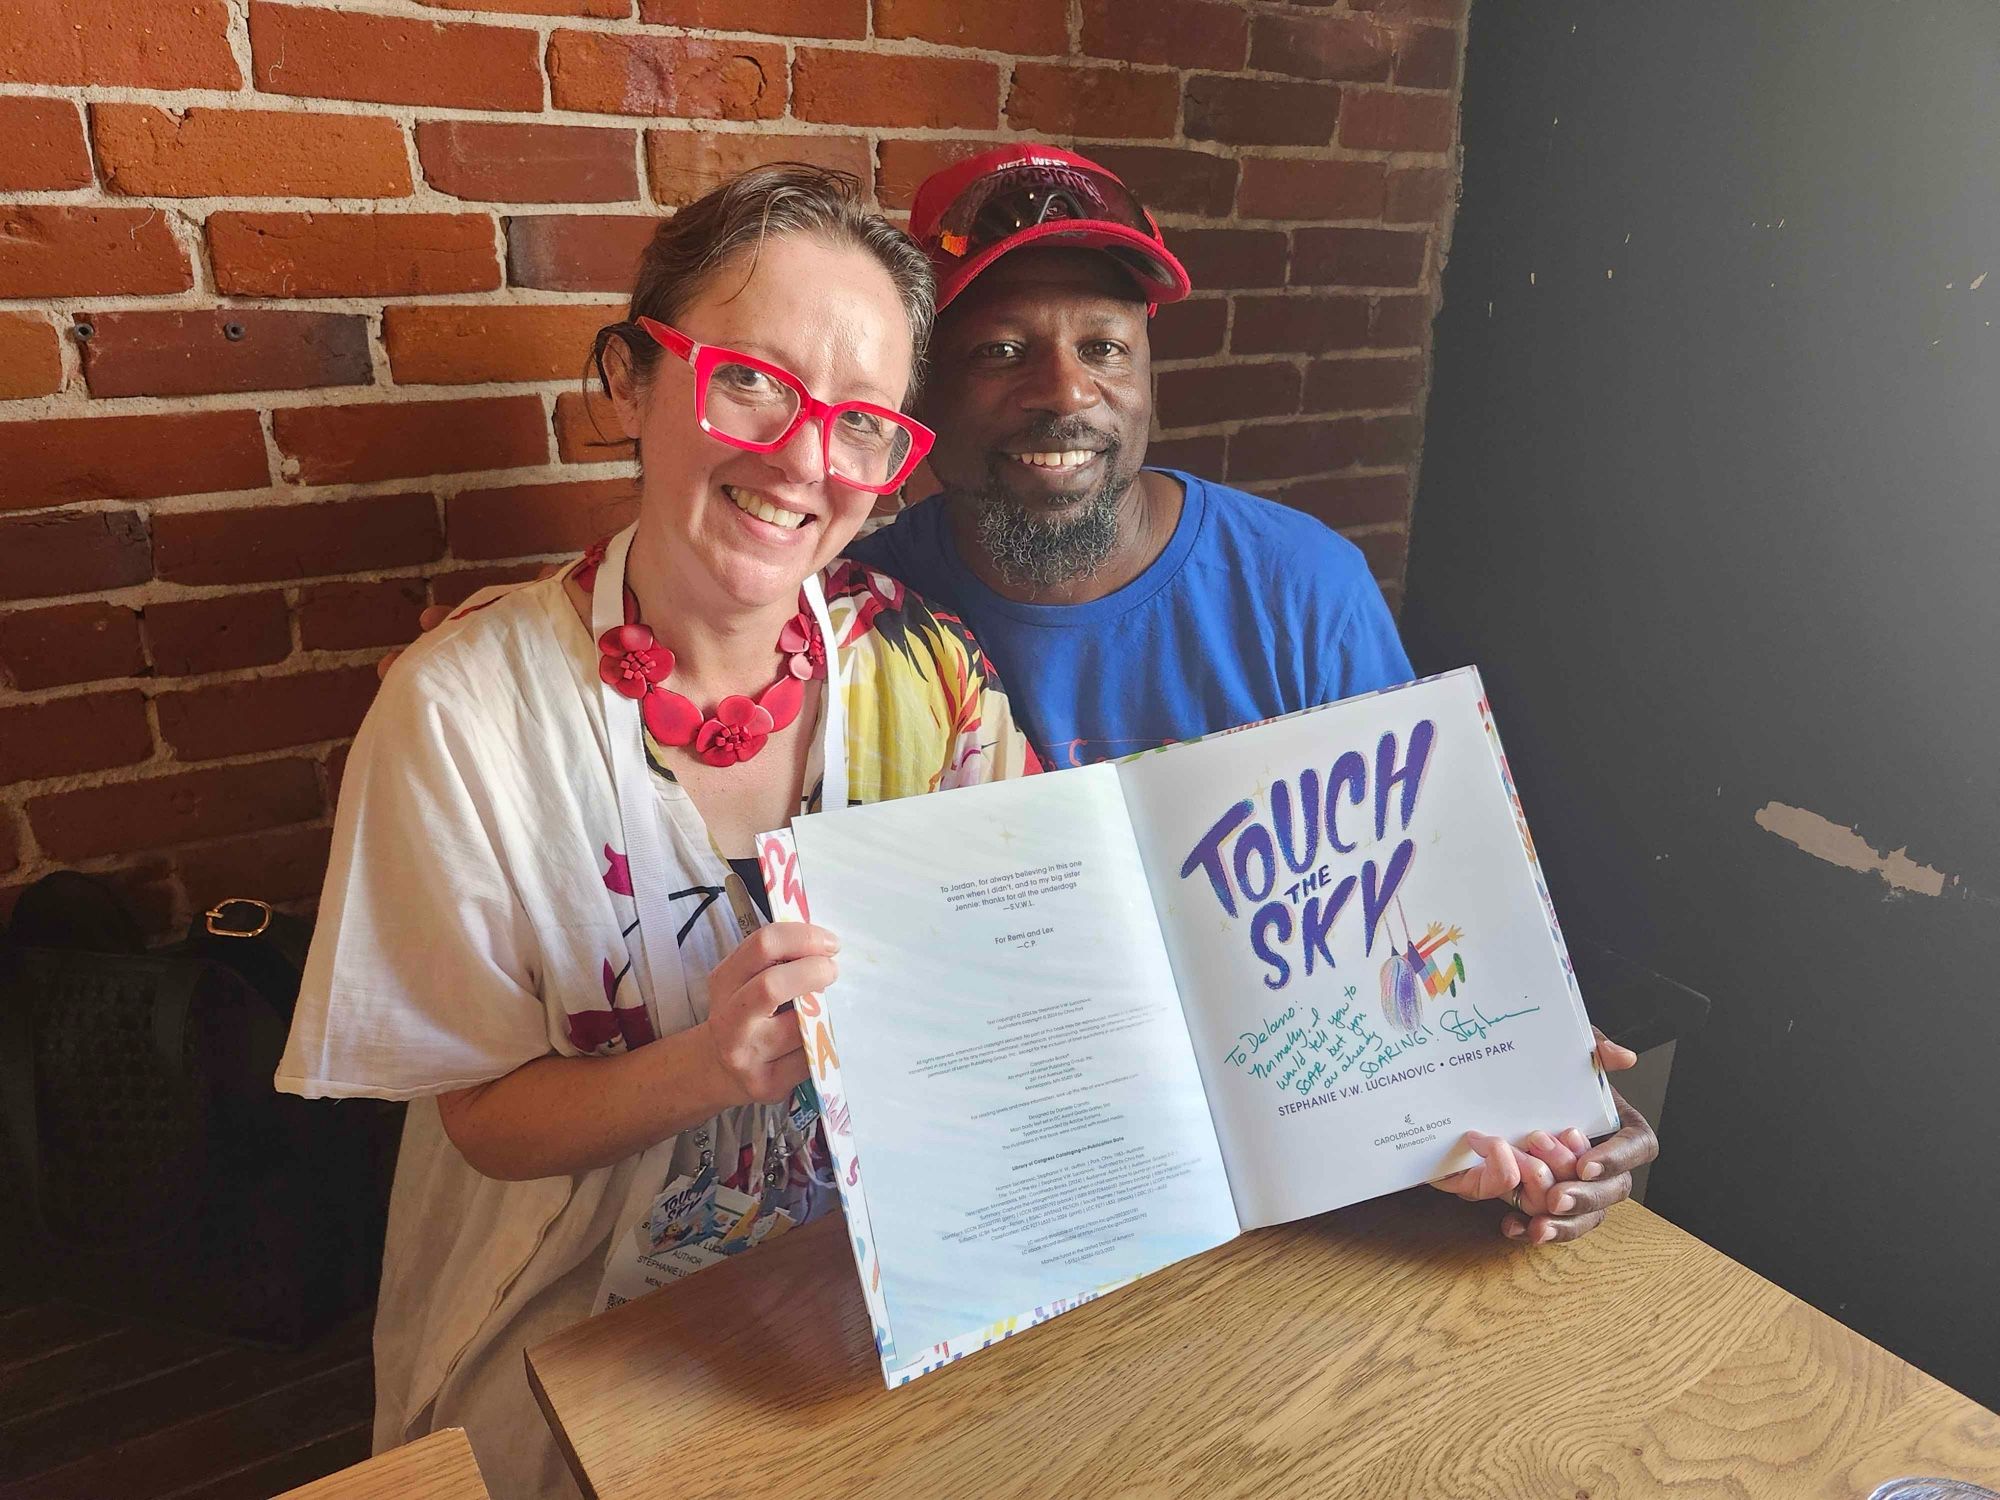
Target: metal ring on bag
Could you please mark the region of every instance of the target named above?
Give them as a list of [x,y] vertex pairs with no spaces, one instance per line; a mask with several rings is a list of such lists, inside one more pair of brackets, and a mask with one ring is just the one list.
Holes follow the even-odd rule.
[[[253,938],[261,936],[270,926],[275,911],[270,904],[255,898],[227,898],[206,912],[206,930],[212,935],[234,938]],[[247,929],[235,926],[224,925],[226,909],[233,906],[246,906],[256,909],[258,919],[255,926]]]

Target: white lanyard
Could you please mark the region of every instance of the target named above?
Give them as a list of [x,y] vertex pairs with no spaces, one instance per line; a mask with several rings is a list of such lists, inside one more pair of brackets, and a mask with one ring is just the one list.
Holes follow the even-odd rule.
[[[661,821],[643,751],[643,730],[636,703],[600,683],[618,807],[639,924],[637,976],[663,1035],[693,1026],[696,1021],[666,899],[671,881]],[[805,579],[803,590],[824,644],[828,674],[821,713],[822,807],[831,810],[847,806],[847,760],[840,660],[821,585],[816,574]],[[592,641],[624,622],[623,593],[627,558],[637,523],[614,536],[597,571],[592,596]]]

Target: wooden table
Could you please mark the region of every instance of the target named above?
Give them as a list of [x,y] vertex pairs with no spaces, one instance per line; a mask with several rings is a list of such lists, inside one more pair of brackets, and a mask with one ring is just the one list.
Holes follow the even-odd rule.
[[277,1497],[277,1500],[409,1500],[410,1496],[428,1500],[491,1500],[464,1429],[449,1427]]
[[1245,1237],[892,1392],[883,1389],[840,1220],[827,1221],[574,1328],[528,1351],[529,1379],[581,1485],[598,1499],[771,1495],[1064,1496],[1560,1497],[1820,1496],[1859,1500],[1892,1476],[1950,1476],[2000,1487],[2000,1419],[1635,1204],[1620,1206],[1600,1230],[1574,1245],[1521,1249],[1495,1236],[1490,1213],[1439,1195],[1404,1195]]

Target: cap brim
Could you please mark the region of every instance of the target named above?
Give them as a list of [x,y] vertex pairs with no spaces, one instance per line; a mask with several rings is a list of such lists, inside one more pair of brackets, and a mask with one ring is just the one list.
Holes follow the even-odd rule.
[[1150,303],[1169,303],[1185,299],[1191,291],[1191,281],[1184,267],[1163,245],[1126,226],[1106,221],[1067,219],[1026,228],[962,261],[949,261],[939,267],[938,309],[943,309],[992,263],[1012,251],[1036,244],[1053,244],[1103,250],[1115,254]]

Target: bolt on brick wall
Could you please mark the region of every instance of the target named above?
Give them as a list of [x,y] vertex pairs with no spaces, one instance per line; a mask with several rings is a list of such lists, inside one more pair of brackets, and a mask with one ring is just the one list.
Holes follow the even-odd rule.
[[1125,176],[1160,216],[1198,291],[1156,321],[1156,457],[1297,505],[1355,539],[1395,603],[1400,589],[1439,274],[1452,214],[1464,0],[332,0],[0,0],[0,916],[37,875],[64,865],[109,873],[164,933],[224,894],[309,903],[321,877],[345,748],[371,698],[378,652],[413,635],[421,607],[519,576],[621,524],[633,505],[628,453],[602,441],[578,379],[592,331],[617,315],[639,249],[657,219],[744,166],[806,158],[857,173],[891,214],[938,165],[996,142],[1031,136],[1081,146]]

